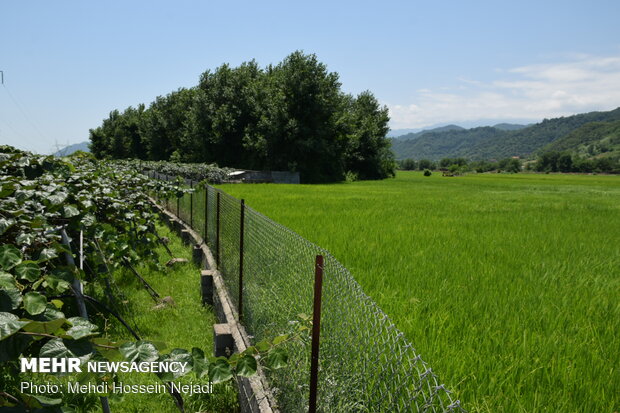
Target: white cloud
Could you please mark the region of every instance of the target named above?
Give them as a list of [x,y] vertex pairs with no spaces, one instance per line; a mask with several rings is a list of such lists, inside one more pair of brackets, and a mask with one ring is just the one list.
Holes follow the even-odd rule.
[[529,65],[498,72],[501,79],[486,82],[474,79],[459,79],[461,86],[448,90],[444,88],[437,90],[422,89],[418,91],[418,97],[416,101],[405,105],[387,104],[390,111],[392,129],[423,127],[439,123],[487,119],[539,119],[556,117],[597,110],[609,110],[620,106],[620,57],[606,56],[573,55],[571,60],[554,63]]

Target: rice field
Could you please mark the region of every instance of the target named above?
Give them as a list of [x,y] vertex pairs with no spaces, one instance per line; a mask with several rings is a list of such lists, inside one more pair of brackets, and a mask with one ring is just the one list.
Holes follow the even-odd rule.
[[394,321],[466,409],[473,412],[591,411],[612,412],[620,410],[620,177],[522,174],[475,174],[459,177],[423,176],[418,172],[400,172],[395,179],[324,185],[220,185],[223,190],[239,198],[245,198],[247,204],[326,249],[347,266],[363,288]]

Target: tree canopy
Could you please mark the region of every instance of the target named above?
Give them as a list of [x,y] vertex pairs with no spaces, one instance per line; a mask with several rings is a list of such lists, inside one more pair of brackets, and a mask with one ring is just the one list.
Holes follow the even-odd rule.
[[364,179],[382,179],[394,175],[395,164],[387,135],[389,118],[387,108],[381,106],[371,92],[367,91],[355,96],[342,92],[338,73],[328,71],[315,55],[296,51],[277,64],[262,68],[253,60],[234,67],[225,64],[212,71],[204,71],[197,86],[157,97],[147,108],[143,105],[122,111],[113,110],[100,126],[90,130],[91,150],[96,157],[117,159],[130,158],[218,163],[223,166],[250,169],[299,171],[303,182],[337,181],[352,175]]

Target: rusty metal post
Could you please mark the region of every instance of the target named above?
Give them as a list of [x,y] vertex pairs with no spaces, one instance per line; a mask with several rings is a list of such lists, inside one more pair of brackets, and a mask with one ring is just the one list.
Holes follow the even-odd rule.
[[203,239],[206,245],[208,245],[208,197],[209,185],[205,183],[205,197],[204,202],[205,200],[204,215],[204,235]]
[[[190,228],[194,229],[193,228],[193,204],[194,194],[192,191],[190,194],[190,224],[189,222]],[[190,179],[190,187],[193,191],[193,180]]]
[[219,270],[220,264],[220,217],[221,213],[220,202],[221,195],[220,191],[217,191],[216,202],[216,265]]
[[309,409],[309,413],[315,413],[317,408],[318,375],[319,359],[320,335],[321,307],[324,260],[322,255],[317,255],[315,263],[314,301],[313,310],[313,323],[312,328],[311,351],[310,382]]
[[239,282],[238,305],[238,315],[240,321],[243,317],[243,282],[244,248],[244,226],[245,204],[244,199],[241,199],[240,206],[240,226],[239,261]]

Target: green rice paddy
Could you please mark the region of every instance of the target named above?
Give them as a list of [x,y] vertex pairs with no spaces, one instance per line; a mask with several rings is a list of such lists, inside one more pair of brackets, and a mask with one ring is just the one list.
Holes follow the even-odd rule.
[[395,322],[467,410],[475,412],[557,412],[614,412],[620,410],[620,176],[606,176],[474,174],[460,177],[423,176],[417,172],[400,172],[395,179],[326,185],[221,185],[222,189],[333,253],[351,272],[365,290]]

